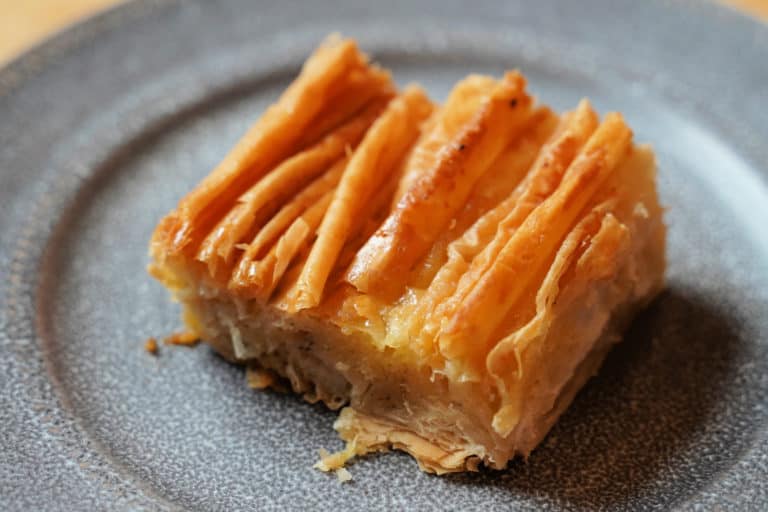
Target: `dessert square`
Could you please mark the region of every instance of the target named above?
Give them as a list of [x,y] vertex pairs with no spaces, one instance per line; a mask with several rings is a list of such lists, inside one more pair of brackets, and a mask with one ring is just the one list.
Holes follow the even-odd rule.
[[529,455],[598,367],[633,315],[664,287],[665,229],[656,190],[654,154],[649,147],[636,145],[629,127],[618,112],[599,117],[587,100],[561,115],[540,104],[527,92],[524,75],[512,70],[499,79],[473,74],[458,82],[441,106],[414,84],[398,90],[388,72],[371,63],[352,40],[331,36],[308,59],[297,78],[224,159],[157,227],[150,244],[151,271],[183,306],[186,325],[228,360],[249,365],[262,388],[284,378],[295,392],[341,412],[335,428],[351,444],[346,456],[393,448],[408,451],[425,471],[440,473],[504,467],[512,457]]

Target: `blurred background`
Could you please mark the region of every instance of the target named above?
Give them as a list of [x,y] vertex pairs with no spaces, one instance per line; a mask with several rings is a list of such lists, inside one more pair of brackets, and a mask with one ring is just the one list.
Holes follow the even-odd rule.
[[[0,67],[24,51],[71,24],[120,3],[125,0],[0,0]],[[768,0],[719,0],[726,4],[745,13],[768,22]],[[715,0],[695,0],[699,1],[717,1]]]

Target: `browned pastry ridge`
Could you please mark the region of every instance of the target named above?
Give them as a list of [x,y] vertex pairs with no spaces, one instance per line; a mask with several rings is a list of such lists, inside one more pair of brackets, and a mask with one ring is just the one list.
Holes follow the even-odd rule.
[[183,305],[186,326],[226,358],[260,369],[257,388],[272,384],[272,374],[287,379],[295,392],[342,412],[335,427],[356,453],[395,448],[411,453],[423,469],[439,473],[477,469],[479,463],[502,469],[515,454],[529,455],[589,377],[593,375],[631,317],[662,289],[665,264],[665,229],[656,191],[654,153],[636,144],[620,113],[608,113],[601,121],[586,99],[563,116],[535,103],[520,72],[507,72],[501,79],[472,75],[457,84],[443,105],[435,104],[418,85],[398,91],[386,71],[370,63],[352,41],[332,36],[305,62],[300,74],[219,165],[159,223],[151,241],[151,271]]

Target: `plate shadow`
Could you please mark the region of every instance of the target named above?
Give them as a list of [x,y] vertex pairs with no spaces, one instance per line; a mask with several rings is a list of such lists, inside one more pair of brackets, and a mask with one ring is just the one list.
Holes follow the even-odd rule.
[[744,433],[729,427],[725,412],[733,401],[742,401],[734,383],[741,343],[732,320],[702,297],[669,287],[635,320],[623,339],[610,353],[598,375],[589,382],[528,461],[516,460],[503,472],[486,470],[473,474],[459,474],[447,477],[457,486],[491,487],[517,495],[523,494],[556,502],[569,509],[620,508],[668,508],[692,494],[735,461],[734,452],[743,451]]

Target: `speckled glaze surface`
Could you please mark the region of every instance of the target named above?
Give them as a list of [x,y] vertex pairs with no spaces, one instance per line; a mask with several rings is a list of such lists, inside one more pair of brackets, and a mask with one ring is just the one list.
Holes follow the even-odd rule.
[[[724,9],[700,2],[635,1],[525,2],[452,1],[308,2],[197,1],[134,1],[61,35],[0,72],[0,510],[309,510],[496,509],[765,510],[768,505],[768,167],[768,28]],[[517,461],[507,471],[437,477],[422,474],[410,458],[397,453],[365,458],[350,468],[355,480],[345,486],[311,468],[319,447],[338,448],[332,413],[289,396],[247,389],[243,373],[206,349],[162,348],[158,358],[143,352],[144,338],[178,328],[178,308],[145,272],[147,240],[157,220],[212,167],[290,79],[313,46],[331,30],[353,36],[402,82],[421,81],[436,98],[443,98],[452,82],[471,71],[498,73],[509,66],[523,69],[540,99],[562,109],[589,95],[600,110],[624,111],[639,140],[653,143],[659,156],[661,194],[669,210],[669,288],[634,323],[626,337],[528,462]]]

